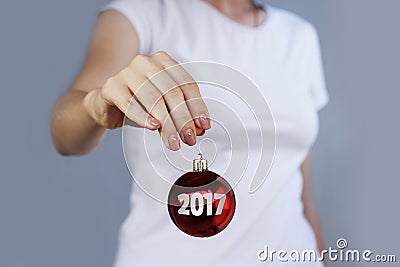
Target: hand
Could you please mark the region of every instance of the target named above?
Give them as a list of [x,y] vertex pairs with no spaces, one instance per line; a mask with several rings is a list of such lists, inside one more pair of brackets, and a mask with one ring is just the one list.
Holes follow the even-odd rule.
[[137,55],[127,67],[111,78],[99,89],[93,90],[86,95],[83,101],[84,107],[97,124],[108,129],[114,129],[122,126],[125,114],[134,126],[146,128],[150,130],[159,130],[162,140],[170,150],[178,150],[180,146],[179,137],[185,143],[191,146],[196,143],[196,136],[201,135],[210,128],[210,121],[207,108],[200,94],[199,88],[190,75],[175,61],[166,52],[157,52],[151,56]]

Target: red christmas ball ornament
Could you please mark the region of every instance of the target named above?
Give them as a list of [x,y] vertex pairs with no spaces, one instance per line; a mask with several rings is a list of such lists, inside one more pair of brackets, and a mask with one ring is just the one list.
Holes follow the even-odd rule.
[[193,161],[193,172],[189,172],[181,176],[174,184],[169,192],[168,201],[168,208],[169,214],[173,222],[180,230],[189,235],[196,237],[209,237],[217,234],[224,230],[233,218],[235,212],[236,204],[235,196],[232,188],[226,180],[219,175],[213,172],[208,170],[206,159],[203,159],[200,153],[198,158]]

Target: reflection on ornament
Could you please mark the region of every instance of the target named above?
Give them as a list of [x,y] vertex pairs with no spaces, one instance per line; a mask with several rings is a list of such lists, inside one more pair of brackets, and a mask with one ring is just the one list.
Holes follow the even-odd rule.
[[196,237],[209,237],[217,234],[226,228],[232,219],[235,211],[236,203],[235,196],[233,190],[227,181],[216,173],[208,170],[207,162],[200,153],[198,158],[193,161],[193,171],[182,175],[174,184],[169,192],[168,201],[168,210],[171,218],[175,225],[186,234]]

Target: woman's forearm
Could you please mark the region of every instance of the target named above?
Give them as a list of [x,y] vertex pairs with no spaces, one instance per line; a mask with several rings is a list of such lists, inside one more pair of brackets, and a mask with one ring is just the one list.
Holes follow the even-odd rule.
[[322,232],[317,211],[314,205],[310,206],[305,206],[304,209],[304,215],[310,224],[314,232],[316,239],[318,250],[320,251],[324,250],[324,244]]
[[78,155],[85,154],[95,149],[104,137],[106,130],[105,128],[98,126],[86,110],[83,104],[83,100],[87,93],[77,90],[70,90],[61,96],[54,108],[51,120],[51,132],[54,145],[58,152],[63,155]]
[[324,248],[323,235],[322,236],[321,226],[319,220],[318,213],[312,196],[311,183],[311,153],[309,153],[301,166],[301,170],[303,177],[303,187],[302,198],[304,209],[304,215],[310,224],[315,234],[316,239],[318,248],[321,252]]

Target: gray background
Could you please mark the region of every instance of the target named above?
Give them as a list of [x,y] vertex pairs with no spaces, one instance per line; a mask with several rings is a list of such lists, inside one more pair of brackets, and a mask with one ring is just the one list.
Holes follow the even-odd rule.
[[[102,146],[95,153],[79,158],[64,158],[57,155],[51,144],[48,123],[52,105],[56,99],[68,86],[81,64],[97,12],[108,0],[86,1],[62,1],[38,0],[34,1],[5,1],[0,6],[0,56],[1,94],[0,117],[1,121],[0,156],[0,267],[111,266],[116,249],[118,229],[128,210],[130,179],[122,154],[120,130],[110,132]],[[378,253],[399,254],[399,193],[399,143],[400,130],[398,117],[400,40],[398,26],[400,22],[400,0],[373,0],[276,0],[269,3],[295,11],[315,24],[320,34],[331,102],[322,112],[320,135],[314,150],[314,189],[327,246],[333,246],[339,237],[345,237],[352,248],[371,249]],[[349,264],[337,263],[333,266],[365,266],[365,264]]]

